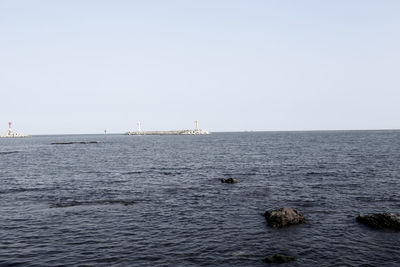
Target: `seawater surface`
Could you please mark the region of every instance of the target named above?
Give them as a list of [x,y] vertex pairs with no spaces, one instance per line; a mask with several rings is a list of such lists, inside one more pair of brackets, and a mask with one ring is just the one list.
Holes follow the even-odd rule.
[[[208,266],[266,266],[262,259],[271,254],[281,253],[296,257],[297,261],[286,266],[400,266],[400,232],[375,230],[356,223],[355,218],[359,213],[390,212],[400,214],[400,131],[339,131],[334,132],[282,132],[216,133],[206,136],[135,136],[111,135],[38,136],[22,139],[0,139],[0,266]],[[267,226],[263,212],[283,206],[293,207],[305,214],[309,223],[282,229],[274,229]],[[51,145],[52,142],[76,142],[98,140],[98,144]],[[241,181],[236,184],[222,184],[219,179],[232,177]]]

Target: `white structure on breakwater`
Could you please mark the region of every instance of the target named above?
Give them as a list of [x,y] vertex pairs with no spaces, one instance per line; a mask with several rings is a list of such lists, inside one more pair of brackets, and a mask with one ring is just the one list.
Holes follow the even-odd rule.
[[200,129],[198,120],[196,120],[195,123],[195,129],[181,130],[158,131],[143,131],[141,128],[141,122],[138,122],[138,130],[136,131],[128,132],[124,134],[127,135],[205,135],[210,134],[208,131]]
[[10,122],[8,123],[9,127],[7,133],[3,134],[0,134],[0,138],[15,138],[24,137],[28,137],[28,135],[17,133],[13,131],[12,126],[12,122]]

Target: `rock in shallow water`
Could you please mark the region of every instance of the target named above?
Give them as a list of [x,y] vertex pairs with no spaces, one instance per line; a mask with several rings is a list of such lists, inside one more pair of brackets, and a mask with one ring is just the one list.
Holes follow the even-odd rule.
[[288,256],[280,254],[277,254],[270,256],[262,260],[265,262],[270,263],[285,263],[290,261],[294,261],[297,260],[293,257]]
[[284,207],[279,209],[265,212],[264,217],[265,217],[267,221],[269,226],[277,228],[286,227],[292,225],[306,223],[304,215],[297,211],[297,210],[290,208]]
[[378,214],[373,214],[369,216],[364,215],[360,214],[356,219],[358,222],[377,229],[389,229],[400,230],[400,217],[392,213],[376,213]]
[[87,141],[89,142],[84,141],[81,141],[77,142],[54,142],[50,144],[55,145],[64,145],[79,144],[97,144],[100,142],[96,141]]
[[221,181],[221,183],[237,183],[240,182],[236,179],[230,178],[225,179],[224,178],[220,179]]

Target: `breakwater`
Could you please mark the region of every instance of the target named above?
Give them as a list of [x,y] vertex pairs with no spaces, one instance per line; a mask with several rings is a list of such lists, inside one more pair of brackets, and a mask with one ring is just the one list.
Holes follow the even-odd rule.
[[28,135],[16,133],[10,133],[12,134],[6,133],[8,134],[0,134],[0,138],[19,138],[28,137]]
[[199,129],[196,129],[192,130],[179,130],[159,131],[138,131],[128,132],[124,134],[126,135],[205,135],[210,134],[209,132],[204,130]]

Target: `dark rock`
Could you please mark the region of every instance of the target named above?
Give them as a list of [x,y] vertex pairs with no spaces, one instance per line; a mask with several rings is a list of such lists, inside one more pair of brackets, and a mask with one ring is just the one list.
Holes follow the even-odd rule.
[[279,209],[265,212],[264,217],[265,217],[267,221],[269,226],[273,227],[278,228],[284,227],[297,224],[301,224],[306,222],[305,219],[304,215],[297,211],[297,210],[290,208],[284,207]]
[[238,183],[239,181],[237,179],[229,178],[225,179],[223,178],[221,179],[220,179],[222,183],[232,183],[230,184],[234,183]]
[[96,141],[90,141],[88,142],[54,142],[50,144],[55,145],[64,145],[79,144],[97,144],[100,142]]
[[276,254],[271,256],[270,256],[262,260],[265,262],[270,263],[284,263],[297,260],[293,257],[280,254]]
[[3,151],[5,152],[0,152],[0,155],[5,155],[10,154],[19,153],[19,151]]
[[378,229],[389,229],[400,230],[400,217],[392,213],[376,213],[378,214],[373,214],[369,216],[364,215],[360,214],[356,219],[358,222],[366,225],[373,228]]

